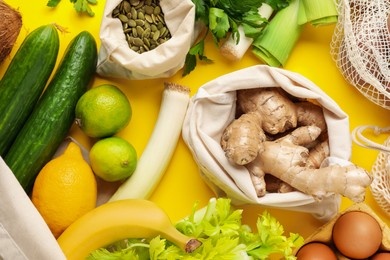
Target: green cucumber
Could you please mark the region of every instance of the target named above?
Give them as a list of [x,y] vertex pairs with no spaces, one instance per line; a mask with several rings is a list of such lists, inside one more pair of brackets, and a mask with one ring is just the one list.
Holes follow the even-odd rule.
[[59,49],[59,38],[57,30],[54,25],[44,25],[29,33],[11,61],[0,83],[0,156],[4,155],[10,147],[20,129],[30,114],[43,91],[55,66]]
[[4,158],[5,161],[27,193],[31,191],[36,177],[45,164],[51,159],[61,143],[67,135],[75,119],[75,107],[78,100],[86,91],[91,83],[96,70],[97,62],[97,46],[94,38],[88,31],[83,31],[76,36],[69,44],[59,65],[53,77],[33,111],[17,136],[9,151]]

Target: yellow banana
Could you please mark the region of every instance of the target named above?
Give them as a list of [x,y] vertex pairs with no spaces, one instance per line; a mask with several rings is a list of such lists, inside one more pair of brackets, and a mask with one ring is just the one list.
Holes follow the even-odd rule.
[[66,229],[57,240],[60,246],[68,260],[84,259],[94,250],[108,245],[119,240],[129,238],[152,238],[159,235],[164,238],[175,244],[187,252],[191,252],[200,246],[201,242],[193,238],[186,236],[178,231],[172,224],[167,214],[159,207],[154,203],[148,200],[140,199],[125,199],[106,203],[98,207],[87,213],[77,220]]

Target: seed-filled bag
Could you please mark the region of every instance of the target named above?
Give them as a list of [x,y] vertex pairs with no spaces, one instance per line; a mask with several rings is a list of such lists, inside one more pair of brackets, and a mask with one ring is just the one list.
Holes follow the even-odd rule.
[[232,203],[237,205],[250,204],[257,204],[275,208],[312,213],[317,219],[328,220],[338,212],[340,203],[340,195],[335,194],[326,197],[320,201],[299,191],[294,191],[286,193],[267,193],[262,197],[258,197],[256,193],[248,171],[244,166],[234,165],[227,159],[220,143],[223,131],[236,116],[236,91],[242,89],[265,88],[281,88],[294,97],[305,100],[309,100],[317,103],[322,107],[326,123],[328,129],[330,156],[326,159],[327,165],[336,164],[343,166],[351,164],[350,160],[352,143],[349,128],[349,118],[332,99],[311,81],[299,74],[282,69],[270,67],[265,65],[259,65],[240,70],[217,78],[201,86],[198,91],[191,99],[183,127],[183,137],[200,169],[200,173],[207,183],[218,196],[226,196],[232,199]]
[[[166,25],[171,35],[170,39],[154,48],[148,51],[139,53],[130,49],[127,38],[125,34],[120,19],[112,17],[112,12],[121,2],[121,0],[106,1],[106,3],[100,29],[100,34],[101,46],[98,58],[97,73],[103,76],[119,78],[132,79],[166,78],[173,75],[184,66],[185,58],[195,38],[195,7],[191,0],[160,0],[160,5]],[[137,38],[143,39],[142,35]]]

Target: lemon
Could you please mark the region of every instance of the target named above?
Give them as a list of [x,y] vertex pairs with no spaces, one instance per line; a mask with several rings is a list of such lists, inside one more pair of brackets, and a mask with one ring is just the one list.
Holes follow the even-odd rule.
[[92,146],[89,156],[92,169],[96,175],[106,181],[112,182],[124,179],[130,177],[135,170],[137,165],[137,154],[135,148],[126,140],[120,137],[113,136],[105,138],[98,141]]
[[101,138],[111,136],[117,133],[127,126],[131,119],[132,115],[132,110],[131,105],[126,95],[116,86],[108,84],[105,84],[92,88],[82,95],[78,101],[75,109],[76,121],[77,124],[88,137]]
[[47,163],[38,174],[33,187],[31,200],[49,227],[51,231],[56,238],[71,224],[80,217],[89,211],[96,207],[97,193],[97,185],[95,176],[90,166],[83,158],[79,146],[71,141],[63,154]]

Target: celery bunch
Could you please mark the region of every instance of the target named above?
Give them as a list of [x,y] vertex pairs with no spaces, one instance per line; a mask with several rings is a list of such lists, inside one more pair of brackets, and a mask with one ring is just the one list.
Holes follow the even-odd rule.
[[106,248],[102,248],[92,252],[87,259],[91,260],[96,259],[102,260],[117,259],[181,259],[185,260],[206,259],[266,259],[272,254],[278,254],[288,260],[296,258],[292,254],[293,249],[299,247],[303,244],[303,238],[299,235],[291,232],[288,237],[284,235],[283,226],[265,210],[259,217],[256,224],[257,232],[252,232],[249,227],[241,222],[242,214],[242,210],[232,209],[230,199],[224,198],[215,199],[213,198],[205,208],[196,211],[196,204],[191,215],[177,223],[176,228],[182,233],[199,239],[202,243],[201,247],[191,253],[185,253],[179,248],[168,241],[160,237],[156,237],[150,240],[140,239],[133,239],[124,241],[120,241]]
[[197,59],[207,62],[213,61],[204,55],[204,41],[209,32],[210,32],[217,47],[219,47],[221,40],[226,39],[229,33],[233,34],[236,40],[240,41],[240,36],[238,28],[241,24],[244,27],[245,35],[252,38],[257,38],[266,24],[264,19],[257,11],[264,2],[270,5],[275,9],[279,10],[287,6],[290,0],[204,0],[191,0],[195,5],[196,20],[202,23],[206,27],[206,32],[200,40],[194,44],[187,54],[184,67],[183,76],[188,74],[195,69],[197,63]]

